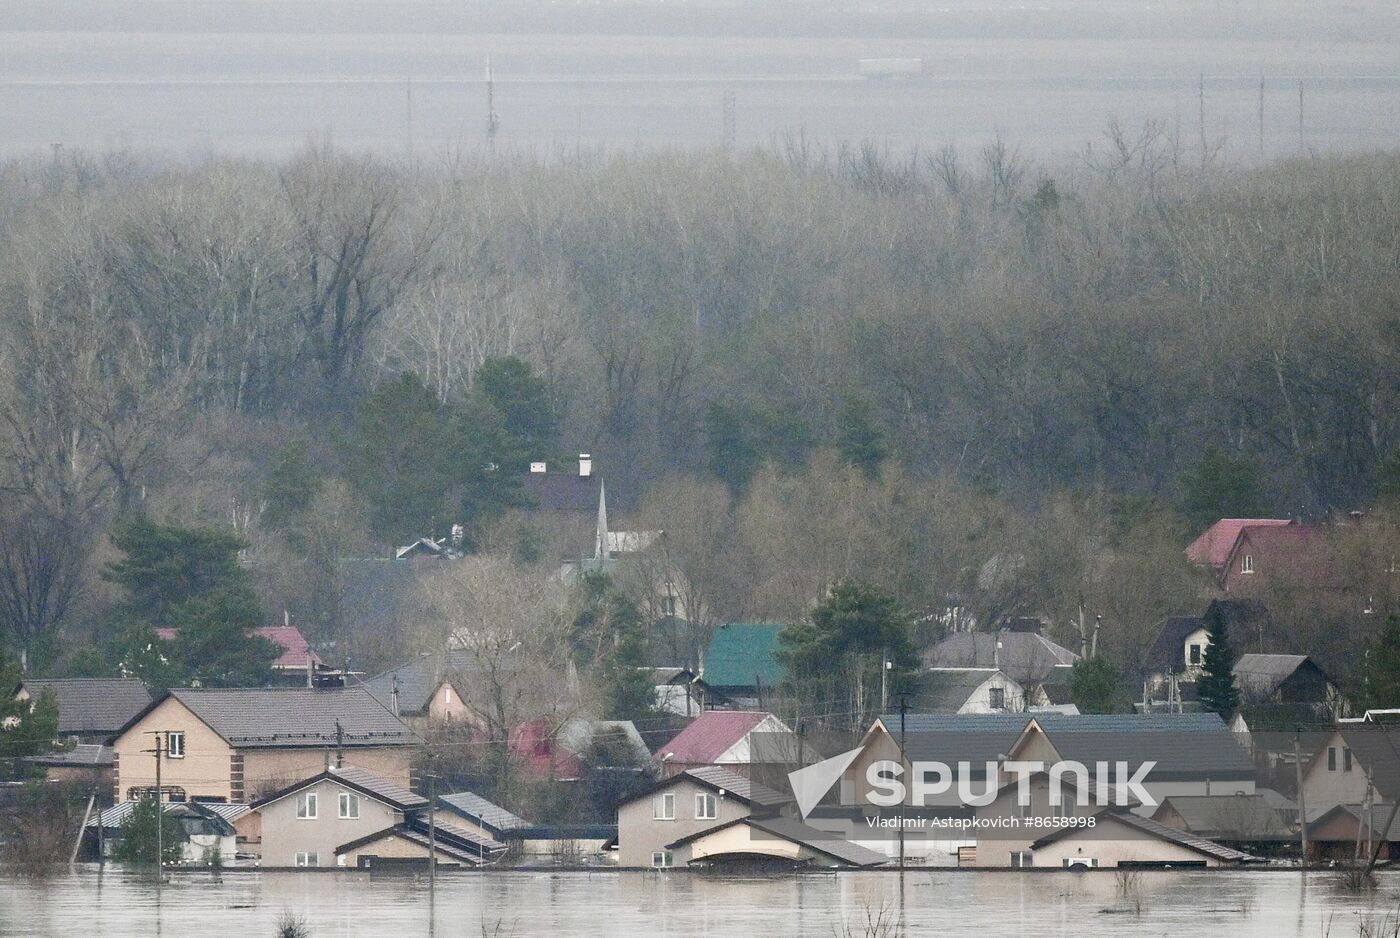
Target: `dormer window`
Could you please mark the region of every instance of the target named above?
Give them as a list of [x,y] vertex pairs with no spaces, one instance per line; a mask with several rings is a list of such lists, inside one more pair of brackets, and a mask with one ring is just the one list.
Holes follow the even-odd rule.
[[1252,555],[1246,554],[1242,556],[1240,563],[1240,574],[1250,574],[1254,573],[1254,563]]
[[1203,647],[1200,643],[1194,643],[1188,646],[1188,652],[1187,657],[1189,665],[1197,666],[1202,663]]
[[998,687],[992,687],[988,689],[989,697],[989,708],[995,710],[1001,710],[1005,708],[1005,692],[1004,688]]

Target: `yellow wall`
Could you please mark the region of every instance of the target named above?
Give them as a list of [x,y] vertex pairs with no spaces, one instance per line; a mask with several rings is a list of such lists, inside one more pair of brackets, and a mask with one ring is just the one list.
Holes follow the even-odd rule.
[[230,773],[232,749],[224,740],[173,697],[168,697],[116,739],[113,746],[115,758],[113,795],[117,801],[127,800],[128,791],[134,787],[150,787],[155,785],[155,754],[144,751],[155,748],[157,739],[148,732],[183,732],[185,736],[185,756],[178,759],[161,756],[161,786],[180,786],[190,799],[201,797],[231,800]]

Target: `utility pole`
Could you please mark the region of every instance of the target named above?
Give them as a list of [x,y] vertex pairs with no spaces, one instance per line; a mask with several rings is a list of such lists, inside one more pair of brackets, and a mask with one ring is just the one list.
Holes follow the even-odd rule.
[[[898,836],[899,862],[901,882],[903,879],[905,864],[905,814],[904,809],[905,799],[901,799],[900,806]],[[902,761],[907,761],[906,750],[906,720],[908,708],[907,697],[901,695],[899,708],[900,718],[900,753]]]
[[157,848],[156,859],[157,883],[159,884],[163,875],[163,810],[162,793],[162,756],[165,751],[165,731],[147,731],[147,735],[155,736],[155,748],[147,751],[153,753],[156,761],[155,766],[155,805],[156,841]]
[[499,120],[494,105],[494,73],[491,59],[488,55],[486,66],[486,96],[487,112],[486,133],[488,145],[494,149],[494,143],[499,127]]
[[335,723],[336,744],[335,757],[335,768],[343,768],[343,741],[344,733],[342,725],[338,718]]
[[437,777],[435,773],[429,773],[427,776],[429,792],[428,794],[429,804],[428,808],[429,876],[430,896],[435,897],[436,861],[436,836],[435,817],[436,785]]
[[1300,728],[1295,727],[1294,749],[1295,761],[1295,770],[1300,827],[1300,842],[1302,854],[1301,863],[1302,870],[1306,871],[1308,867],[1308,857],[1309,845],[1307,831],[1307,817],[1303,786],[1303,775],[1300,746]]
[[1258,144],[1260,157],[1263,157],[1265,150],[1265,78],[1261,75],[1259,83],[1258,106]]
[[882,649],[881,654],[881,689],[880,712],[882,715],[888,710],[888,676],[890,669],[891,663],[888,659],[888,654],[887,649]]
[[[1389,841],[1389,833],[1396,820],[1397,814],[1400,810],[1400,800],[1396,800],[1391,810],[1381,837],[1375,839],[1368,861],[1366,869],[1367,876],[1371,873],[1377,863],[1381,849]],[[1377,721],[1376,725],[1380,727],[1382,733],[1393,753],[1397,751],[1383,722]],[[1370,799],[1371,795],[1368,772],[1368,787],[1367,798]],[[1375,837],[1373,825],[1371,835]],[[1301,790],[1300,792],[1300,811],[1301,809]]]

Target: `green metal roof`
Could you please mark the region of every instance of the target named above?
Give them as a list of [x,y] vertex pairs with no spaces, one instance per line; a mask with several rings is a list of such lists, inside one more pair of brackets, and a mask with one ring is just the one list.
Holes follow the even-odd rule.
[[716,630],[705,656],[703,678],[710,686],[718,688],[748,688],[761,684],[766,687],[774,687],[786,678],[786,670],[776,659],[779,632],[784,628],[781,624],[759,623],[727,623]]

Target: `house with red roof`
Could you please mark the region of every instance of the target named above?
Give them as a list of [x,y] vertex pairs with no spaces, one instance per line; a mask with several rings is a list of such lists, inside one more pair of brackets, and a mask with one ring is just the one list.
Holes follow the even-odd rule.
[[652,757],[665,778],[706,766],[722,766],[745,777],[752,777],[755,765],[807,764],[822,758],[808,746],[803,746],[796,734],[776,716],[766,711],[712,711],[705,711]]
[[1328,528],[1316,525],[1289,524],[1284,526],[1249,526],[1241,529],[1219,574],[1220,585],[1225,594],[1246,596],[1263,591],[1267,585],[1282,585],[1316,591],[1342,590],[1346,587],[1331,532]]
[[1215,522],[1186,548],[1186,555],[1192,563],[1210,569],[1218,575],[1223,571],[1242,531],[1248,528],[1286,526],[1293,523],[1287,519],[1255,519],[1225,518]]

